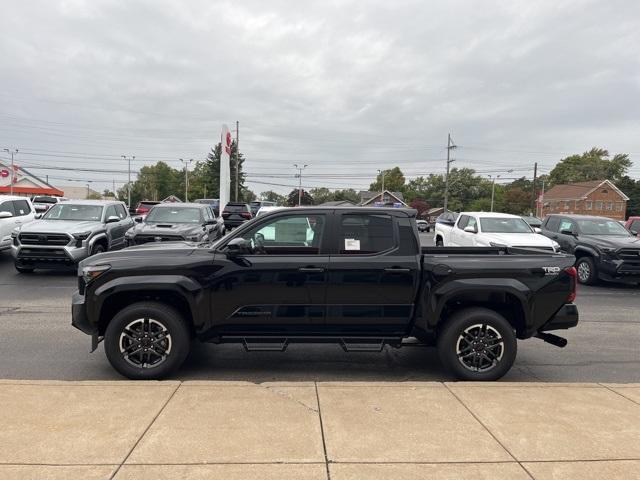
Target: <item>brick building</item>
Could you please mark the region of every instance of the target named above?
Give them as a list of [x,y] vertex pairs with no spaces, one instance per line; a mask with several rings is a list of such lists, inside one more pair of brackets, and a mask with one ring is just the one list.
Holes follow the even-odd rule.
[[578,214],[602,216],[617,220],[626,220],[626,202],[630,199],[609,180],[599,180],[561,185],[557,185],[545,192],[542,198],[542,217],[552,213]]

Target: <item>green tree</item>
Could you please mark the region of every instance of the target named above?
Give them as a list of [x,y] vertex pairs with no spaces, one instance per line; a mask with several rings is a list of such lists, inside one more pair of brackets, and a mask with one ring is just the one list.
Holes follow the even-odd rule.
[[274,202],[277,205],[284,205],[287,201],[287,197],[279,194],[271,190],[265,192],[261,192],[259,196],[261,200]]
[[421,199],[417,198],[409,202],[409,206],[414,209],[417,210],[417,217],[420,218],[424,218],[425,214],[429,210],[430,206],[427,202]]
[[360,203],[360,198],[357,192],[353,189],[349,188],[349,189],[336,190],[333,192],[334,200],[337,201],[350,201],[356,204]]
[[572,155],[561,160],[549,174],[550,184],[555,185],[588,181],[609,179],[615,183],[622,178],[626,174],[632,163],[627,154],[616,154],[611,159],[608,150],[595,147],[590,150],[580,155]]
[[640,180],[634,180],[628,176],[624,176],[615,184],[623,193],[629,197],[629,201],[627,203],[627,217],[632,216],[640,216]]
[[96,192],[90,192],[86,197],[86,199],[91,200],[100,200],[103,198],[101,194]]
[[[287,201],[286,202],[288,206],[297,206],[299,198],[299,190],[294,188],[287,197]],[[301,199],[301,205],[313,205],[313,199],[307,191],[303,189]]]
[[325,187],[318,187],[312,188],[309,192],[313,199],[313,203],[316,205],[319,205],[329,201],[333,201],[335,197],[332,191]]
[[[161,200],[170,195],[175,195],[181,198],[184,196],[184,172],[170,167],[166,162],[158,162],[154,165],[143,166],[138,173],[137,180],[131,184],[131,206],[135,206],[140,200]],[[128,199],[128,186],[126,183],[122,188],[118,190],[118,198]]]
[[384,189],[393,192],[402,192],[405,184],[405,178],[400,168],[398,166],[388,170],[384,170],[377,175],[375,182],[371,183],[369,190],[374,192],[382,190],[382,180],[384,174]]

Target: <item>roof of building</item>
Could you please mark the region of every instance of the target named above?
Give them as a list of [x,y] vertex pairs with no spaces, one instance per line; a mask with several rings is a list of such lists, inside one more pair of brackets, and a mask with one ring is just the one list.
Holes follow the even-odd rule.
[[[23,196],[44,195],[63,196],[64,192],[54,187],[29,171],[15,164],[13,166],[13,174],[11,174],[12,166],[4,162],[0,161],[0,172],[3,172],[0,176],[0,193],[11,193]],[[13,188],[11,185],[13,182]]]
[[[380,195],[383,192],[361,191],[360,190],[359,195],[363,202],[364,203]],[[392,195],[400,201],[404,202],[404,198],[402,192],[393,192],[386,190],[384,192]]]
[[349,200],[338,200],[334,201],[330,201],[322,203],[321,206],[343,206],[356,205],[355,203]]
[[604,184],[613,189],[625,200],[630,199],[609,180],[598,180],[594,181],[573,183],[569,184],[557,185],[553,187],[544,193],[544,200],[578,200],[586,198],[590,194]]
[[444,211],[444,207],[434,207],[436,208],[431,208],[427,210],[427,214],[433,214],[440,211]]
[[60,187],[64,192],[65,197],[72,199],[87,199],[88,194],[95,195],[101,195],[100,193],[92,189],[87,189],[86,186],[62,186]]

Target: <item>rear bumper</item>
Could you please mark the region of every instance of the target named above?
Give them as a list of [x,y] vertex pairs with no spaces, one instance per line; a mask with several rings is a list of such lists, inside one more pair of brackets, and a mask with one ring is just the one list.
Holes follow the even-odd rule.
[[224,220],[224,224],[226,228],[234,228],[239,226],[248,221],[248,219],[238,220],[233,219],[235,220]]
[[539,329],[540,332],[567,329],[576,327],[579,321],[579,316],[577,306],[574,304],[564,304],[561,308],[552,318]]
[[72,295],[72,326],[89,335],[98,335],[98,327],[90,322],[87,313],[85,302],[85,297],[77,291]]

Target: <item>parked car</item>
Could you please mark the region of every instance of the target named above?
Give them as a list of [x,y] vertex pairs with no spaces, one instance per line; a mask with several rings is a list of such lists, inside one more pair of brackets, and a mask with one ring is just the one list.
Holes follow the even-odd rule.
[[36,212],[39,213],[43,213],[47,211],[50,207],[67,199],[63,197],[49,196],[35,196],[31,199]]
[[150,201],[144,200],[146,201],[140,201],[137,206],[135,210],[135,215],[141,215],[143,216],[147,214],[153,206],[160,204],[162,202],[156,201]]
[[262,207],[266,207],[275,206],[276,204],[275,202],[269,201],[253,201],[249,203],[249,204],[251,212],[254,217],[257,215],[258,210]]
[[415,210],[395,208],[302,207],[271,212],[239,227],[236,231],[208,248],[182,242],[137,246],[82,261],[79,270],[79,288],[72,298],[72,325],[91,336],[93,351],[102,338],[110,364],[124,376],[134,379],[164,378],[183,364],[193,339],[218,343],[237,342],[250,351],[283,351],[290,343],[337,342],[347,351],[381,351],[385,345],[400,347],[407,344],[436,345],[442,363],[458,378],[468,380],[495,380],[506,374],[516,358],[517,340],[535,337],[561,347],[567,340],[547,332],[577,326],[574,256],[540,251],[513,252],[505,248],[458,249],[421,247],[415,224]]
[[430,231],[430,227],[429,223],[425,220],[424,220],[418,219],[420,220],[416,220],[417,227],[420,232],[428,232]]
[[216,217],[220,217],[219,208],[220,203],[219,199],[197,199],[193,202],[196,203],[200,203],[209,205],[212,207]]
[[18,196],[0,195],[0,251],[10,249],[12,240],[11,233],[17,228],[34,220],[36,214],[32,202],[27,198]]
[[455,223],[459,214],[455,212],[448,211],[439,215],[436,220],[434,226],[434,231],[435,233],[434,238],[434,242],[436,246],[444,246],[443,244],[442,237],[438,235],[438,225],[453,226]]
[[129,215],[123,202],[113,201],[81,200],[83,201],[66,201],[52,206],[41,218],[23,225],[12,233],[12,252],[17,270],[22,273],[31,272],[37,268],[73,267],[81,260],[91,255],[125,247],[125,232],[133,225],[133,221]]
[[224,221],[226,230],[230,230],[241,225],[245,222],[252,219],[253,215],[249,205],[245,203],[235,202],[230,202],[226,204],[222,213],[222,217]]
[[[522,216],[521,218],[527,222],[534,230],[536,229],[540,229],[542,224],[542,220],[537,217],[533,216]],[[535,231],[538,233],[540,232]]]
[[442,223],[436,223],[436,245],[443,246],[461,247],[482,246],[532,248],[547,250],[553,252],[559,251],[560,247],[558,243],[546,237],[535,232],[532,227],[519,216],[501,213],[485,212],[461,212],[453,225]]
[[562,251],[575,255],[579,282],[585,284],[595,284],[599,279],[620,281],[628,283],[640,283],[640,239],[632,234],[616,221],[605,217],[578,215],[569,215],[553,214],[546,217],[542,227],[542,233],[560,244]]
[[216,240],[224,235],[224,223],[221,219],[216,217],[210,205],[201,203],[163,203],[152,207],[146,217],[126,232],[125,236],[128,246],[154,242],[180,241],[203,242]]
[[640,235],[640,216],[632,216],[627,219],[627,220],[624,225],[627,230],[631,233],[636,236]]

